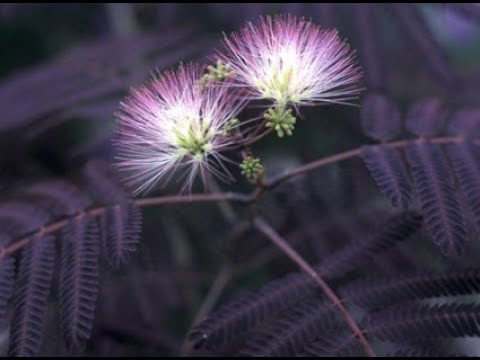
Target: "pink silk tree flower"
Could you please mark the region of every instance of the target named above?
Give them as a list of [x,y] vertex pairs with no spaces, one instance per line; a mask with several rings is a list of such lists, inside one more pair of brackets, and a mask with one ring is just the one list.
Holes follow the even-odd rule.
[[120,125],[118,138],[115,142],[118,151],[117,164],[120,171],[126,173],[126,184],[135,188],[134,194],[146,192],[160,182],[167,183],[174,174],[184,180],[182,191],[190,189],[198,173],[204,181],[207,172],[223,180],[229,180],[231,176],[223,163],[228,159],[220,153],[236,143],[238,139],[232,134],[232,126],[238,126],[234,120],[244,104],[228,87],[212,86],[203,87],[200,82],[203,68],[193,65],[182,65],[176,70],[166,71],[148,85],[132,91],[125,101],[121,103],[121,109],[118,115]]
[[355,61],[354,53],[345,42],[341,40],[336,30],[324,30],[308,21],[292,16],[279,16],[273,17],[261,17],[258,23],[248,23],[244,29],[224,38],[225,51],[216,55],[230,68],[234,78],[238,85],[246,87],[252,99],[265,99],[273,101],[277,107],[295,106],[303,104],[326,103],[345,103],[357,97],[360,90],[357,84],[361,76],[361,72]]

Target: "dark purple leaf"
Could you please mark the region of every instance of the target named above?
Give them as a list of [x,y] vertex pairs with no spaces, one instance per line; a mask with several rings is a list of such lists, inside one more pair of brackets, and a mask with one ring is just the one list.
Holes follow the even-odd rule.
[[461,254],[467,237],[466,224],[458,193],[455,188],[455,181],[441,148],[437,145],[426,142],[414,142],[407,147],[407,156],[414,181],[414,187],[424,215],[426,227],[435,244],[437,244],[446,255]]
[[98,270],[99,238],[98,227],[95,220],[84,217],[79,219],[72,219],[63,231],[62,240],[62,254],[60,274],[59,293],[61,324],[65,343],[69,349],[83,349],[92,331],[98,292]]
[[412,196],[412,190],[405,166],[397,150],[381,145],[376,146],[368,146],[363,149],[362,154],[362,158],[380,190],[390,201],[393,207],[399,207],[405,209],[409,207]]
[[39,236],[32,239],[29,245],[23,252],[19,267],[19,272],[16,281],[16,288],[14,298],[14,313],[12,321],[11,337],[9,347],[9,356],[37,356],[40,350],[41,345],[45,335],[44,330],[47,314],[48,297],[50,290],[54,267],[55,248],[54,238],[50,236],[44,237]]

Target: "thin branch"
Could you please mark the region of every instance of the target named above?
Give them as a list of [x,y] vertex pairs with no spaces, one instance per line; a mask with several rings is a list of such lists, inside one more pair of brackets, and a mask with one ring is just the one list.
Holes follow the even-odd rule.
[[340,299],[331,288],[314,269],[312,266],[307,263],[301,255],[297,252],[269,225],[260,218],[256,218],[254,221],[254,227],[272,241],[277,246],[309,276],[314,280],[327,297],[338,309],[351,329],[362,345],[369,357],[375,357],[376,355],[358,325]]
[[251,201],[251,197],[247,194],[227,192],[225,193],[220,192],[218,193],[213,193],[181,195],[164,196],[149,198],[139,199],[135,201],[136,205],[143,207],[167,204],[180,204],[184,203],[205,202],[215,202],[228,200],[243,203],[247,203]]
[[246,147],[252,145],[268,135],[274,131],[274,129],[272,128],[268,128],[268,129],[252,138],[248,140],[241,144],[241,146]]
[[[191,327],[192,328],[204,319],[211,311],[215,306],[218,300],[227,286],[232,276],[232,269],[228,264],[223,266],[217,275],[209,290],[192,322]],[[189,357],[193,349],[191,344],[187,341],[185,341],[181,351],[181,357]],[[187,334],[191,332],[189,331]]]
[[[235,271],[227,257],[224,264],[218,273],[192,322],[181,350],[181,357],[189,357],[193,350],[192,345],[188,340],[188,335],[191,331],[191,329],[206,317],[214,307],[231,280],[235,275]],[[240,222],[231,231],[226,241],[228,243],[233,243],[242,237],[247,231],[251,229],[251,222]]]
[[[327,165],[361,156],[363,145],[354,149],[328,156],[300,166],[288,172],[272,177],[266,184],[266,188],[270,189],[293,177],[301,175],[317,169]],[[447,144],[465,141],[463,137],[439,137],[429,139],[432,143],[441,144]],[[407,146],[411,143],[420,139],[416,138],[415,139],[401,140],[383,144],[384,146],[392,148],[403,148]],[[479,139],[474,143],[480,144]]]
[[309,163],[300,166],[288,172],[278,175],[267,181],[267,188],[271,188],[275,187],[281,183],[293,177],[298,176],[311,171],[327,165],[339,162],[344,160],[353,158],[359,156],[361,153],[361,147],[341,153],[319,159]]
[[[276,246],[270,243],[263,248],[259,250],[247,261],[234,264],[233,273],[233,277],[239,278],[248,274],[254,270],[258,269],[272,261],[284,253]],[[326,218],[320,222],[317,220],[301,227],[293,231],[286,236],[290,245],[295,247],[305,240],[305,232],[312,231],[317,234],[324,233],[335,219],[345,215],[343,211],[338,212],[328,216],[328,222]],[[352,209],[352,211],[347,215],[358,214],[360,210],[356,209]]]
[[[233,225],[238,222],[238,215],[234,209],[231,203],[227,200],[222,200],[216,203],[221,213],[229,225]],[[214,177],[210,175],[209,178],[209,185],[213,191],[213,192],[217,193],[221,193],[222,191],[217,181]]]
[[[288,172],[279,175],[267,180],[263,187],[257,188],[249,194],[226,192],[228,193],[214,193],[183,195],[176,195],[139,199],[134,202],[139,206],[143,207],[167,204],[176,204],[202,202],[233,201],[246,204],[250,204],[256,201],[260,197],[262,193],[293,177],[301,175],[317,169],[327,165],[354,158],[361,155],[362,145],[360,147],[319,159],[296,168]],[[42,235],[52,233],[58,231],[68,223],[68,218],[46,226],[15,242],[6,248],[0,250],[0,260],[25,247],[28,243],[30,237],[36,235]],[[462,142],[464,137],[439,137],[430,139],[431,143],[444,144]],[[419,139],[414,139],[402,140],[383,144],[392,148],[402,148]],[[105,207],[101,207],[86,212],[82,212],[74,216],[98,216],[103,214]],[[480,139],[474,142],[479,145]]]
[[[199,202],[216,202],[228,200],[243,203],[249,203],[251,200],[251,196],[244,194],[227,192],[229,193],[217,193],[197,194],[183,195],[165,196],[140,199],[133,201],[137,206],[144,207],[168,204],[187,204]],[[26,247],[32,237],[50,234],[58,231],[65,227],[71,219],[78,219],[86,216],[91,217],[96,217],[101,216],[110,205],[103,206],[80,212],[70,217],[45,226],[37,230],[14,242],[5,248],[0,249],[0,261],[5,258]]]
[[227,264],[221,268],[210,288],[207,295],[204,300],[192,323],[192,327],[196,325],[205,318],[215,305],[218,299],[227,285],[232,275],[232,271],[231,267]]

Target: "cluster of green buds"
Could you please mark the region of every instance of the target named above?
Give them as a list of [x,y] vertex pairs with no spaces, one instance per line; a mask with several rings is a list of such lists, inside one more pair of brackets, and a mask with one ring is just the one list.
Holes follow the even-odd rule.
[[243,161],[240,165],[241,173],[251,182],[256,182],[256,181],[263,172],[263,166],[261,163],[260,159],[249,155],[245,157]]
[[211,65],[207,67],[207,69],[208,73],[204,74],[201,79],[201,84],[202,88],[205,88],[208,84],[209,82],[214,81],[219,81],[229,77],[232,73],[231,69],[230,68],[227,64],[224,64],[219,60],[218,59],[216,65]]
[[292,109],[288,109],[284,106],[278,106],[267,110],[264,115],[265,119],[269,121],[264,125],[268,128],[273,128],[281,139],[285,135],[292,136],[293,132],[296,122],[296,118],[292,113]]
[[197,160],[201,160],[212,148],[211,142],[214,136],[208,121],[201,121],[200,124],[193,122],[190,125],[187,129],[182,129],[176,128],[172,129],[173,134],[175,134],[176,144],[179,150],[178,156],[182,157],[186,155],[191,155]]

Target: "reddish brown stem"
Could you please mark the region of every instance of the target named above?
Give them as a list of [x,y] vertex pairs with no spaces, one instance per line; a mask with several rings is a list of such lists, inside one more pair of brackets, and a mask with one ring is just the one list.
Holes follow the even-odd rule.
[[[141,199],[135,201],[137,205],[142,207],[169,204],[175,204],[201,202],[230,201],[234,201],[246,204],[250,204],[256,201],[263,192],[276,186],[282,182],[294,177],[333,163],[357,157],[361,154],[362,146],[354,149],[326,157],[320,159],[306,164],[286,173],[277,176],[265,182],[264,187],[256,189],[249,194],[235,193],[220,193],[166,196]],[[67,220],[62,220],[42,228],[15,242],[6,248],[0,251],[0,260],[25,247],[28,242],[30,237],[34,235],[52,233],[61,229],[67,224]],[[464,141],[463,137],[440,137],[430,139],[431,143],[442,144],[446,144]],[[384,144],[384,146],[395,148],[400,148],[405,147],[409,144],[419,139],[409,139]],[[99,216],[104,211],[103,207],[87,211],[90,216],[97,212]],[[480,140],[476,140],[475,143],[480,146]],[[83,213],[76,215],[80,217]]]
[[[274,177],[266,183],[267,188],[273,188],[282,182],[299,175],[303,174],[330,164],[336,163],[342,161],[360,156],[362,151],[363,146],[336,154],[322,158],[300,166],[290,171]],[[440,137],[429,139],[432,143],[441,144],[446,144],[464,141],[463,137]],[[403,140],[382,144],[385,146],[393,148],[402,148],[419,139],[410,139],[408,140]],[[476,143],[480,143],[478,140]]]
[[244,148],[245,147],[249,146],[257,142],[266,136],[270,134],[273,130],[273,128],[269,128],[262,133],[248,140],[241,144]]
[[218,193],[193,194],[187,195],[182,195],[164,196],[149,198],[139,199],[134,202],[139,206],[143,207],[159,205],[166,204],[179,204],[184,203],[205,202],[230,201],[243,202],[245,203],[250,201],[250,196],[246,194],[226,192],[228,193],[225,193],[220,192]]
[[[232,270],[229,265],[225,265],[220,271],[209,289],[208,293],[194,318],[194,319],[190,328],[191,329],[205,318],[215,306],[218,300],[227,286],[232,276]],[[192,350],[192,345],[187,341],[185,341],[182,347],[181,352],[181,357],[190,357]]]
[[257,218],[254,221],[254,227],[268,238],[277,246],[310,277],[312,278],[324,293],[329,300],[335,305],[351,329],[362,345],[369,357],[375,357],[376,355],[363,333],[347,309],[339,298],[331,288],[315,270],[312,266],[307,263],[301,255],[297,252],[271,227],[261,219]]
[[[208,193],[206,194],[176,195],[174,196],[164,196],[151,198],[139,199],[134,201],[138,206],[143,207],[168,204],[182,204],[200,202],[236,201],[243,203],[247,203],[251,201],[251,197],[249,195],[237,193]],[[104,213],[107,206],[103,206],[86,211],[83,211],[67,219],[63,219],[54,223],[47,225],[28,235],[16,241],[5,248],[0,250],[0,261],[5,258],[22,249],[28,244],[31,238],[37,235],[44,235],[56,232],[60,230],[67,225],[70,219],[86,216],[94,217],[102,215]]]

